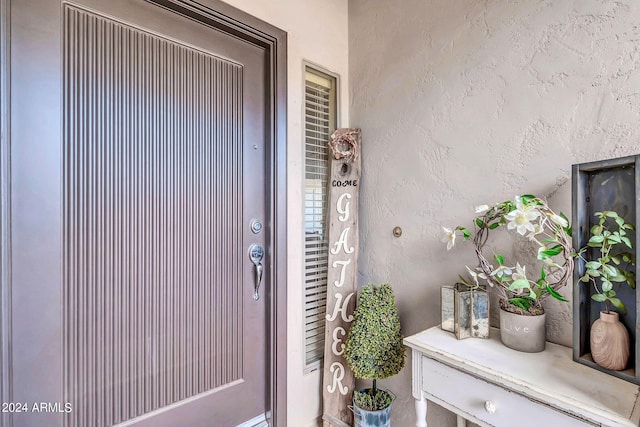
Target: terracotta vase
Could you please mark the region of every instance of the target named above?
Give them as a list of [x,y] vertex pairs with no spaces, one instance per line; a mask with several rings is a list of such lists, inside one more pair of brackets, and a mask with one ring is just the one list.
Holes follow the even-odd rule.
[[590,342],[592,358],[601,367],[612,370],[621,370],[625,369],[629,358],[630,350],[630,341],[628,332],[624,325],[619,321],[619,316],[617,312],[600,312],[600,318],[593,323],[590,334]]

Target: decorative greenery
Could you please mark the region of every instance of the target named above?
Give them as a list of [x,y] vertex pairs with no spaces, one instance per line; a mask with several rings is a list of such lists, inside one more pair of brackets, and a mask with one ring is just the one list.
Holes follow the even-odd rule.
[[[472,278],[477,285],[480,278],[499,291],[501,307],[515,313],[535,315],[545,312],[540,302],[549,296],[564,302],[568,301],[557,291],[568,282],[572,275],[574,263],[573,263],[571,239],[572,230],[567,217],[563,213],[557,214],[550,209],[545,201],[533,195],[524,195],[496,204],[492,207],[485,205],[478,206],[475,211],[477,215],[474,219],[474,233],[461,226],[451,229],[443,227],[446,234],[442,241],[447,243],[447,251],[454,247],[456,236],[461,234],[464,240],[472,239],[479,262],[479,266],[476,272],[467,267]],[[489,232],[505,225],[508,230],[514,230],[538,246],[537,257],[542,263],[539,277],[535,280],[527,276],[526,266],[516,262],[515,266],[506,264],[504,256],[496,253],[493,258],[497,264],[495,268],[484,256],[482,251],[488,240]],[[562,261],[556,262],[557,257],[563,257]]]
[[[344,356],[349,366],[357,378],[374,380],[371,391],[359,392],[354,392],[354,402],[361,401],[369,406],[370,410],[378,410],[383,409],[390,404],[392,400],[380,394],[387,393],[376,388],[376,381],[397,374],[405,365],[405,348],[402,342],[402,336],[398,311],[392,289],[389,284],[383,284],[379,286],[369,284],[362,289],[354,315],[354,320],[350,328],[347,338]],[[381,403],[387,405],[380,407]]]
[[[585,274],[579,279],[583,282],[587,283],[591,282],[596,293],[592,295],[592,299],[605,305],[605,310],[609,314],[610,304],[621,311],[626,311],[624,303],[616,297],[616,293],[613,289],[615,283],[627,283],[631,288],[636,289],[634,269],[628,269],[629,265],[635,265],[635,259],[632,254],[624,250],[618,252],[619,248],[632,248],[631,240],[627,236],[627,230],[634,230],[633,225],[629,224],[613,210],[593,213],[598,219],[598,224],[591,227],[589,239],[586,246],[582,248],[575,256],[585,261]],[[589,261],[583,256],[590,248],[597,248],[599,254],[597,259]],[[618,226],[614,232],[614,224]]]

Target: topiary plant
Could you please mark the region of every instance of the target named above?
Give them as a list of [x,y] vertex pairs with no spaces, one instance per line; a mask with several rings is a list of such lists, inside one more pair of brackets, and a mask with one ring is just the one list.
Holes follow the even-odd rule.
[[348,333],[344,355],[349,366],[357,378],[373,380],[373,388],[360,392],[354,392],[354,403],[362,409],[373,411],[384,409],[390,405],[392,399],[390,393],[377,389],[376,381],[399,373],[405,363],[405,348],[402,342],[402,337],[399,315],[392,289],[389,284],[383,284],[379,286],[369,284],[362,289],[354,315],[354,320]]

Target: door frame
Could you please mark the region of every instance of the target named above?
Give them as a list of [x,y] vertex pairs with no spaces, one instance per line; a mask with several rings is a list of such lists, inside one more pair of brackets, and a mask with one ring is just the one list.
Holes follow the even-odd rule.
[[[267,244],[271,249],[271,265],[268,269],[268,283],[272,284],[267,305],[267,360],[266,397],[267,418],[271,427],[286,427],[287,343],[287,276],[286,213],[287,209],[286,186],[286,158],[287,36],[285,32],[219,0],[145,0],[261,47],[265,50],[267,61],[267,105],[265,105],[267,124],[266,144],[268,184],[264,190],[267,197],[267,209],[271,222],[265,229]],[[12,402],[11,291],[11,191],[10,84],[10,23],[11,0],[0,0],[0,291],[1,297],[0,336],[0,402]],[[1,413],[0,424],[8,427],[12,425],[10,414]]]

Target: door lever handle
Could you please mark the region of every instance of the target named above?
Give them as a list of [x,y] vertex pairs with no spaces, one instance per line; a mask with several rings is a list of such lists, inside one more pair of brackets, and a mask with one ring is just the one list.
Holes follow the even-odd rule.
[[256,268],[256,281],[254,289],[253,299],[256,301],[259,300],[259,295],[258,291],[261,284],[263,271],[263,266],[260,262],[255,266]]
[[259,300],[259,290],[262,280],[263,273],[264,267],[263,269],[262,261],[264,257],[264,248],[260,245],[256,244],[252,244],[249,248],[249,257],[252,263],[254,264],[256,273],[255,278],[254,291],[253,298],[255,301]]

